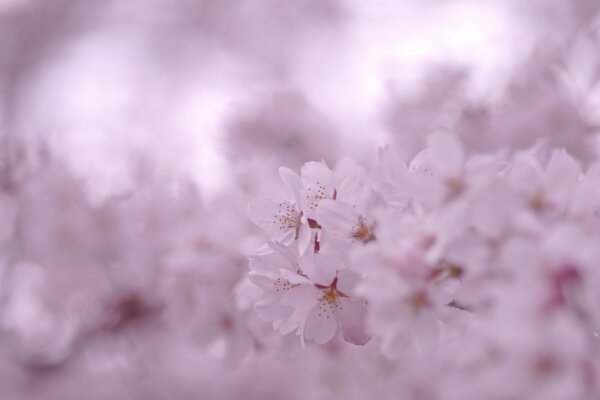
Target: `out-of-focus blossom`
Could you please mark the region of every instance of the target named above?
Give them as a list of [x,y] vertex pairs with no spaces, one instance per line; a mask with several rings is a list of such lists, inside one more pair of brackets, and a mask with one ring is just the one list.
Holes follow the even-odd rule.
[[186,0],[73,1],[0,0],[0,397],[10,400],[317,399],[513,400],[597,400],[600,396],[600,129],[600,68],[597,0],[475,1],[375,0],[371,2],[328,0],[268,1]]

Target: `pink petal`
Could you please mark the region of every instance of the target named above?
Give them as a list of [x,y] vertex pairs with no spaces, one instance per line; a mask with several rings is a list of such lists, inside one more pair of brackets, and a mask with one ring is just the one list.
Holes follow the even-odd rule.
[[457,177],[461,173],[465,157],[464,150],[461,142],[453,135],[446,133],[436,133],[429,136],[427,141],[428,157],[430,165],[435,173],[448,177]]
[[354,220],[357,218],[357,212],[353,207],[341,201],[327,200],[322,200],[319,204],[319,206],[316,211],[317,221],[325,230],[350,234]]
[[302,184],[299,176],[295,172],[288,168],[284,167],[279,167],[279,174],[284,184],[288,190],[294,197],[296,204],[300,204],[300,198],[299,198],[302,187]]
[[304,255],[309,248],[311,244],[313,236],[311,229],[307,225],[303,223],[299,228],[298,235],[298,250],[300,255]]
[[275,321],[282,320],[290,316],[294,308],[288,306],[284,306],[278,303],[264,303],[266,304],[257,303],[254,308],[259,318],[266,321]]
[[363,300],[355,299],[345,299],[341,299],[340,309],[336,310],[335,315],[341,329],[344,340],[357,345],[364,345],[372,338],[366,331],[366,325],[365,321],[366,317],[366,307]]
[[247,210],[247,214],[251,221],[261,228],[263,229],[272,230],[276,228],[275,217],[279,209],[280,202],[272,199],[259,199],[250,203]]
[[441,330],[438,322],[431,313],[426,312],[422,312],[418,317],[416,321],[414,342],[415,346],[419,351],[426,352],[432,352],[438,344]]
[[304,336],[306,340],[311,340],[319,344],[323,344],[326,343],[332,339],[337,329],[337,323],[332,313],[322,312],[318,309],[315,309],[307,318],[304,329]]

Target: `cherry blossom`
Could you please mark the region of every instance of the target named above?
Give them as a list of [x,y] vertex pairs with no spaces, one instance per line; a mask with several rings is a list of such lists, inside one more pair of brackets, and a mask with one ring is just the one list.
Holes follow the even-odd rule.
[[285,334],[295,331],[301,336],[302,341],[307,340],[322,344],[331,340],[339,328],[345,340],[358,344],[364,344],[369,338],[364,331],[364,321],[366,310],[364,301],[354,296],[352,290],[356,280],[354,274],[346,270],[338,271],[330,267],[329,263],[336,262],[331,257],[307,254],[301,257],[276,243],[272,242],[268,245],[275,251],[267,254],[255,255],[251,258],[249,280],[264,291],[255,304],[255,308],[260,318],[273,322],[273,328]]
[[513,400],[596,400],[600,398],[600,51],[600,4],[599,0],[375,1],[308,0],[296,1],[141,0],[92,2],[0,1],[0,398],[10,400],[316,399]]
[[286,243],[297,242],[301,253],[305,252],[310,243],[311,237],[311,231],[307,219],[301,206],[301,195],[302,185],[298,176],[292,171],[286,168],[280,168],[280,175],[288,190],[290,192],[291,200],[282,200],[280,201],[268,199],[257,200],[251,203],[248,208],[248,214],[251,220],[260,227],[274,234],[272,238]]

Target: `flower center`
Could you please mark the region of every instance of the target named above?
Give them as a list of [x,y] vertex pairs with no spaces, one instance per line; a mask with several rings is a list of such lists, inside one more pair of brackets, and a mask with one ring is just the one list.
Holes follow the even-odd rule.
[[374,232],[374,224],[368,224],[366,220],[360,215],[357,220],[354,224],[352,229],[351,236],[350,234],[351,239],[365,243],[367,243],[376,239]]
[[301,217],[301,213],[296,210],[291,204],[287,203],[280,203],[280,207],[275,217],[275,222],[279,224],[280,230],[295,228],[300,225]]
[[430,273],[428,278],[438,283],[448,279],[457,279],[461,278],[463,274],[463,270],[460,266],[453,264],[446,260],[441,260],[433,270]]
[[326,289],[321,299],[329,303],[330,304],[336,304],[339,297],[340,297],[339,293],[336,289],[332,288]]
[[425,307],[429,305],[429,300],[426,293],[422,290],[415,292],[412,294],[407,298],[407,302],[411,305],[414,310],[415,311],[419,311]]
[[[321,182],[316,182],[316,185],[313,187],[307,187],[306,198],[308,202],[308,206],[312,211],[316,208],[321,200],[329,198],[326,192],[327,190],[325,186]],[[333,194],[331,198],[335,199],[337,194],[335,188]]]
[[322,295],[319,299],[320,302],[324,302],[331,306],[335,306],[338,305],[339,299],[341,297],[349,297],[341,292],[337,290],[337,284],[338,278],[336,277],[329,286],[320,285],[316,284],[314,285],[322,291]]

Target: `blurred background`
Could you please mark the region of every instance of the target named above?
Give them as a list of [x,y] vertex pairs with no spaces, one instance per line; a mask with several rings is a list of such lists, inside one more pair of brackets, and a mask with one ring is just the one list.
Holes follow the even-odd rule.
[[[283,164],[297,170],[306,161],[323,159],[332,165],[342,156],[350,156],[369,167],[379,147],[389,142],[407,162],[423,145],[426,134],[440,130],[456,131],[470,151],[513,150],[543,144],[564,147],[587,163],[599,152],[600,42],[597,0],[234,0],[0,0],[0,335],[2,399],[40,398],[51,399],[229,399],[244,393],[247,398],[301,398],[289,388],[308,382],[320,398],[342,396],[341,384],[365,373],[357,370],[322,381],[317,372],[333,373],[334,360],[375,357],[366,350],[342,350],[333,343],[325,354],[289,360],[247,361],[275,341],[279,348],[297,348],[296,338],[274,338],[269,326],[260,325],[240,294],[248,255],[262,239],[244,214],[249,199],[281,193],[276,168]],[[264,364],[285,365],[290,374],[277,370],[288,389],[268,383],[272,370]],[[293,376],[316,362],[318,371],[301,379]],[[82,398],[82,389],[95,388]]]
[[[514,134],[525,147],[549,132],[535,132],[537,115],[545,116],[550,126],[557,122],[573,135],[593,129],[591,118],[571,96],[589,97],[595,83],[598,52],[596,24],[596,0],[547,0],[509,1],[478,0],[376,1],[372,2],[324,0],[273,1],[269,0],[71,1],[1,0],[0,7],[0,119],[4,152],[41,147],[60,159],[71,172],[88,182],[94,196],[104,197],[131,189],[141,164],[151,169],[153,178],[166,180],[185,176],[201,186],[203,195],[210,197],[230,184],[237,174],[250,171],[259,158],[295,167],[309,158],[332,160],[341,154],[369,157],[379,145],[395,141],[403,154],[410,157],[420,145],[424,132],[444,128],[456,129],[476,146],[503,146]],[[567,134],[552,139],[568,145]],[[510,123],[504,115],[519,113]],[[561,102],[571,103],[569,114]]]

